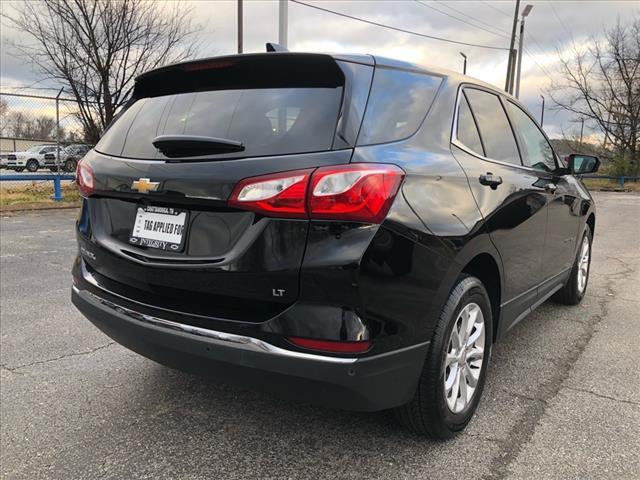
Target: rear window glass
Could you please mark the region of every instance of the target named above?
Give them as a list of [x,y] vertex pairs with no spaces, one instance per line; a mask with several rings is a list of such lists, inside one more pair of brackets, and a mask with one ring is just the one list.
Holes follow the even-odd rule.
[[342,87],[330,88],[278,88],[219,90],[184,93],[139,99],[110,127],[94,149],[109,155],[143,159],[162,159],[166,158],[152,145],[153,138],[160,135],[193,135],[223,138],[242,142],[246,149],[242,152],[220,154],[226,157],[262,156],[321,151],[331,149],[342,99]]
[[383,143],[400,140],[408,137],[415,133],[425,116],[427,111],[433,100],[441,82],[441,78],[419,73],[403,71],[394,69],[376,68],[374,73],[373,84],[358,142],[359,145]]
[[519,151],[511,127],[501,103],[497,95],[481,90],[468,88],[464,91],[478,126],[487,158],[514,164],[521,165]]

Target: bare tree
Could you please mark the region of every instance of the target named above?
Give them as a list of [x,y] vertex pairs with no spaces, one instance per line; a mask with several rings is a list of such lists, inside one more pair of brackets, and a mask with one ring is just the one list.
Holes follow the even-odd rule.
[[196,49],[195,30],[191,22],[191,8],[178,0],[162,4],[153,1],[127,0],[42,0],[38,2],[27,1],[16,5],[13,13],[4,14],[4,18],[15,27],[29,36],[32,41],[27,44],[13,42],[14,51],[22,57],[31,59],[45,78],[54,80],[67,87],[78,103],[79,115],[88,141],[96,142],[104,129],[111,121],[119,107],[123,105],[138,74],[162,65],[186,59],[194,54]]
[[638,174],[640,168],[640,17],[636,17],[630,24],[623,24],[619,21],[615,27],[605,31],[602,39],[592,38],[589,46],[585,49],[574,46],[570,57],[560,56],[560,71],[559,80],[552,82],[546,92],[558,107],[573,113],[579,118],[583,118],[603,134],[604,146],[612,146],[620,156],[628,160],[632,173]]

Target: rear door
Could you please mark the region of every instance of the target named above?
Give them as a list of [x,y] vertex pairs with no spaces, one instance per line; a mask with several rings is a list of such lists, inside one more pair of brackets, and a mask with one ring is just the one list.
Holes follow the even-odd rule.
[[[89,253],[83,258],[89,272],[119,294],[144,303],[197,314],[234,320],[261,321],[289,306],[297,298],[299,271],[305,249],[308,220],[272,218],[228,207],[227,200],[235,186],[244,178],[279,172],[348,163],[368,93],[372,68],[366,65],[341,63],[326,55],[274,54],[224,58],[172,67],[142,76],[137,82],[134,99],[83,161],[94,171],[96,193],[86,200],[80,225],[81,244]],[[227,149],[223,141],[220,152],[202,155],[178,144],[169,158],[153,145],[154,138],[163,136],[209,137],[241,143],[243,150]]]
[[[559,274],[570,268],[574,259],[579,221],[579,196],[574,184],[567,181],[567,177],[559,174],[555,155],[549,142],[541,130],[524,110],[511,101],[506,101],[507,110],[518,133],[524,154],[523,158],[525,165],[539,172],[539,176],[545,184],[545,191],[548,203],[548,223],[542,261],[542,279],[551,283],[545,286],[553,290],[563,278],[556,278]],[[539,292],[542,296],[546,292]]]
[[541,267],[547,221],[547,197],[540,172],[524,167],[515,136],[499,95],[477,87],[464,87],[459,93],[453,145],[453,153],[466,172],[471,189],[487,225],[490,236],[501,256],[504,270],[503,315],[505,321],[500,326],[506,331],[528,308],[536,300],[537,286],[542,280],[543,275]]

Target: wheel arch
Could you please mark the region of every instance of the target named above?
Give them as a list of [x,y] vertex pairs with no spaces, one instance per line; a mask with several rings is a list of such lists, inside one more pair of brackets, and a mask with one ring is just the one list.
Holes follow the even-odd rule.
[[499,262],[490,253],[484,252],[477,255],[472,259],[462,268],[461,272],[478,278],[483,284],[489,296],[492,312],[493,339],[495,340],[497,336],[499,320],[501,312],[502,282],[503,277],[499,266]]
[[595,213],[593,212],[591,212],[588,217],[586,223],[590,228],[592,236],[595,235],[595,220],[596,222]]

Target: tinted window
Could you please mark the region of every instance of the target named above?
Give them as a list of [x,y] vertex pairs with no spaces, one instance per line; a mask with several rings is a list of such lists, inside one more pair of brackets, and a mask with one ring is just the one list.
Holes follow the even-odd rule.
[[476,119],[485,150],[486,157],[501,161],[520,165],[521,163],[516,142],[505,112],[497,95],[487,92],[469,88],[464,90],[471,108]]
[[510,115],[515,127],[519,132],[522,139],[524,149],[523,156],[524,164],[536,169],[548,171],[554,171],[556,168],[553,151],[548,141],[538,127],[523,110],[511,102],[507,102],[507,107]]
[[215,137],[241,141],[245,147],[245,151],[223,156],[254,156],[309,152],[327,150],[331,148],[341,103],[342,87],[334,88],[278,88],[219,90],[183,93],[140,99],[129,108],[108,130],[95,148],[101,152],[112,155],[143,159],[164,158],[152,145],[152,141],[156,136],[166,134],[183,134]]
[[458,110],[457,127],[456,138],[467,147],[480,155],[485,156],[485,154],[479,134],[473,117],[467,101],[464,95],[461,95]]
[[416,132],[433,100],[441,82],[440,78],[423,74],[392,69],[375,68],[373,83],[358,143],[360,145],[382,143],[400,140],[409,136]]

